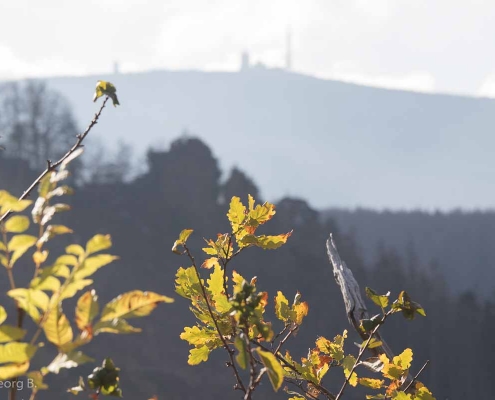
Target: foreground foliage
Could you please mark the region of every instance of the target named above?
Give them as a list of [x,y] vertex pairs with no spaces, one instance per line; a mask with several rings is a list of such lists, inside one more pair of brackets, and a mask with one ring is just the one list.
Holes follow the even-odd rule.
[[[269,321],[266,317],[266,308],[269,303],[269,293],[257,290],[258,278],[246,279],[238,272],[228,267],[234,258],[251,246],[267,250],[276,249],[286,243],[292,232],[275,235],[256,235],[257,229],[275,216],[275,206],[268,202],[256,205],[253,197],[249,195],[247,207],[237,196],[232,198],[227,216],[232,228],[231,232],[218,234],[216,239],[205,239],[206,246],[202,250],[207,256],[199,265],[186,242],[193,231],[189,228],[182,231],[172,247],[173,252],[187,256],[192,266],[179,268],[176,275],[176,292],[190,302],[190,309],[197,319],[196,325],[185,328],[180,337],[191,345],[187,363],[194,365],[207,361],[210,354],[214,349],[225,348],[229,358],[227,365],[232,369],[236,383],[234,389],[242,391],[245,399],[250,399],[265,374],[276,392],[285,384],[290,384],[295,389],[284,388],[292,400],[315,399],[322,397],[329,399],[340,399],[347,385],[355,386],[360,385],[381,392],[369,395],[368,399],[434,399],[426,387],[415,379],[408,379],[413,354],[411,349],[406,349],[390,361],[385,354],[362,360],[365,351],[382,345],[374,336],[379,328],[391,314],[400,312],[408,319],[413,319],[416,314],[426,316],[422,307],[410,299],[406,292],[401,292],[396,300],[389,304],[389,294],[379,295],[367,287],[366,293],[371,300],[381,308],[382,313],[361,322],[360,328],[369,338],[359,345],[358,356],[346,354],[344,348],[347,331],[331,340],[324,337],[318,337],[306,356],[297,362],[284,347],[290,338],[295,336],[309,310],[308,304],[302,300],[302,295],[297,291],[292,302],[279,290],[273,299],[274,315],[278,321]],[[323,377],[332,369],[342,369],[344,383],[336,396],[322,384]],[[381,375],[378,379],[357,375],[357,366],[364,366]]]

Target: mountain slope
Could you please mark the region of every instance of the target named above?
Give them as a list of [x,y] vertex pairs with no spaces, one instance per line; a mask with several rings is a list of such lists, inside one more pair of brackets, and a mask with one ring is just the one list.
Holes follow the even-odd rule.
[[307,199],[316,207],[427,208],[489,208],[495,203],[495,192],[491,180],[495,165],[491,150],[494,146],[495,104],[494,100],[385,90],[319,79],[279,70],[253,69],[237,73],[211,73],[192,71],[158,71],[144,73],[49,79],[49,85],[65,93],[72,103],[81,126],[87,123],[97,108],[91,101],[96,79],[107,79],[116,84],[122,107],[106,110],[94,134],[110,145],[122,138],[130,143],[136,151],[142,152],[150,145],[166,146],[172,138],[185,129],[204,140],[216,150],[224,169],[236,164],[257,180],[264,196],[271,200],[287,195],[296,195]]

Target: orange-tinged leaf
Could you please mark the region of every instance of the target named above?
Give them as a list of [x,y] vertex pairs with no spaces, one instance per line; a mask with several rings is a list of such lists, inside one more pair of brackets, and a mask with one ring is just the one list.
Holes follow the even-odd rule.
[[379,389],[383,386],[384,382],[384,380],[369,378],[360,378],[359,377],[358,382],[360,385],[374,389]]
[[302,323],[303,318],[308,315],[309,307],[307,303],[305,302],[301,302],[301,303],[293,305],[292,308],[291,318],[296,324],[301,325]]
[[85,329],[89,324],[90,326],[95,316],[99,313],[99,308],[97,300],[98,298],[95,291],[91,290],[86,292],[79,298],[77,303],[75,317],[75,321],[77,326],[81,331]]
[[217,257],[211,257],[213,258],[206,259],[201,266],[203,268],[210,269],[214,267],[220,267],[219,262]]

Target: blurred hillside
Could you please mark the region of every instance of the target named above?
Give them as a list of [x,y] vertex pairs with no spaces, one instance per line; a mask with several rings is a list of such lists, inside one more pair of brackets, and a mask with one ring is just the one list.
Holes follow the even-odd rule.
[[91,101],[96,79],[110,80],[117,86],[122,106],[107,113],[94,132],[107,146],[113,146],[122,138],[141,154],[150,145],[166,148],[172,140],[171,132],[191,131],[215,149],[224,172],[234,165],[240,166],[249,174],[256,177],[262,194],[271,201],[287,196],[301,196],[316,208],[360,206],[374,208],[411,209],[415,208],[451,210],[459,207],[465,209],[492,208],[495,203],[495,188],[490,184],[495,168],[492,150],[495,145],[495,100],[379,89],[335,81],[324,80],[276,69],[252,68],[235,73],[186,71],[158,71],[143,73],[48,79],[49,85],[70,97],[77,121],[83,126],[97,108]]
[[[219,232],[228,230],[226,200],[235,194],[245,199],[248,193],[258,193],[257,177],[250,178],[240,169],[230,171],[226,179],[221,179],[219,163],[209,147],[198,138],[180,137],[166,151],[150,150],[147,157],[148,171],[129,182],[83,183],[76,188],[76,194],[68,199],[74,210],[56,218],[76,231],[72,238],[61,236],[50,253],[53,257],[65,245],[74,241],[82,243],[96,233],[111,233],[114,244],[112,253],[121,256],[120,260],[97,272],[95,286],[102,303],[127,290],[136,289],[156,291],[177,298],[174,304],[160,306],[152,316],[136,323],[145,330],[142,334],[122,336],[101,335],[84,351],[99,362],[105,356],[111,357],[122,370],[122,383],[125,399],[145,399],[156,393],[160,399],[237,399],[238,393],[231,391],[233,383],[230,372],[224,369],[225,356],[219,351],[204,365],[193,367],[187,365],[188,345],[179,339],[183,327],[194,323],[186,301],[173,293],[174,274],[178,267],[187,265],[187,260],[171,253],[171,245],[182,228],[194,228],[195,232],[190,241],[193,251],[200,257],[203,237],[213,237]],[[416,373],[427,359],[432,361],[421,377],[440,399],[489,398],[495,387],[495,382],[487,377],[495,371],[487,355],[494,351],[490,335],[495,323],[495,303],[478,298],[474,293],[462,293],[451,289],[441,271],[421,262],[419,257],[407,257],[386,243],[377,245],[372,258],[360,250],[361,246],[352,230],[348,233],[334,220],[322,220],[321,215],[300,198],[287,197],[277,202],[277,214],[265,230],[276,233],[295,229],[287,245],[276,251],[250,250],[234,260],[232,267],[247,277],[258,276],[258,287],[270,293],[271,300],[279,289],[291,297],[298,289],[310,306],[309,315],[298,335],[287,347],[298,356],[305,355],[319,334],[331,337],[349,328],[342,300],[327,259],[324,243],[330,232],[334,233],[339,251],[363,287],[368,286],[382,292],[392,290],[393,296],[405,288],[426,309],[427,317],[408,322],[399,316],[390,320],[383,333],[395,353],[410,345],[416,355],[412,373]],[[12,159],[0,152],[1,186],[19,193],[36,174],[24,162]],[[86,364],[79,369],[62,373],[62,379],[52,376],[46,378],[54,392],[39,394],[39,400],[71,398],[64,390],[76,383],[78,376],[88,374],[94,366]],[[33,272],[21,264],[16,271],[18,285],[27,284]],[[288,397],[282,393],[275,395],[266,383],[261,389],[259,399],[282,399]],[[330,372],[329,387],[336,392],[342,382],[341,371]],[[463,343],[459,362],[451,362],[459,343]],[[39,352],[47,362],[52,357],[47,346]],[[451,246],[463,246],[467,232]],[[7,279],[0,279],[0,293],[7,289]],[[67,303],[64,310],[72,317],[73,304]],[[353,352],[352,336],[348,342],[347,351]],[[1,297],[1,304],[11,304],[9,299]],[[349,399],[363,398],[358,393],[351,397],[349,390]],[[488,273],[489,265],[476,273]]]

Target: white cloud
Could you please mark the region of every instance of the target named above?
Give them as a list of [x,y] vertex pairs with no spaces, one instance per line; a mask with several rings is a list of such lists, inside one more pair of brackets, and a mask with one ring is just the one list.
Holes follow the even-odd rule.
[[386,88],[391,89],[406,90],[420,92],[431,92],[435,91],[435,79],[433,75],[426,71],[412,71],[401,74],[371,74],[359,68],[356,63],[349,61],[335,62],[330,71],[321,77],[369,86]]
[[490,74],[490,75],[486,77],[480,86],[476,93],[478,96],[483,97],[495,98],[495,74]]
[[35,62],[28,62],[18,58],[10,48],[1,44],[0,45],[0,79],[15,79],[35,77],[42,77],[62,75],[82,75],[87,74],[88,71],[76,65],[68,63],[66,61],[59,59],[40,59]]

